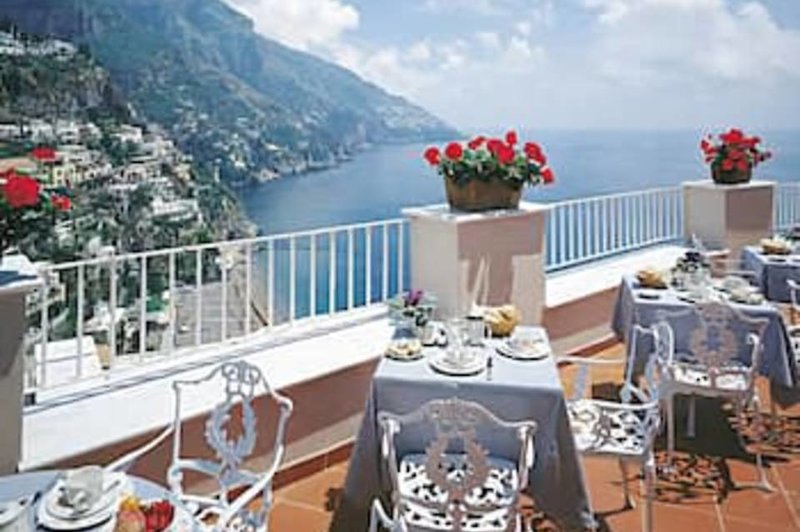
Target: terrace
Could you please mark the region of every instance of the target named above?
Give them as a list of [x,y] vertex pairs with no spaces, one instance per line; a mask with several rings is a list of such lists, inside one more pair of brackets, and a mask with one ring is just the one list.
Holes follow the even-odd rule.
[[[472,304],[494,305],[511,302],[521,310],[524,324],[545,326],[554,354],[590,357],[625,356],[630,350],[611,328],[621,278],[647,266],[670,267],[685,251],[684,244],[693,233],[735,259],[743,246],[800,223],[800,184],[757,183],[729,188],[722,200],[696,185],[566,201],[544,205],[523,204],[521,210],[491,215],[453,215],[440,207],[408,209],[401,218],[287,234],[122,255],[106,254],[84,261],[43,266],[28,278],[2,282],[2,334],[14,338],[14,323],[27,313],[27,340],[19,363],[0,377],[0,412],[10,428],[1,447],[0,471],[58,469],[89,463],[105,464],[148,441],[173,420],[172,381],[198,379],[224,361],[243,360],[260,368],[273,388],[292,399],[295,407],[286,434],[286,452],[276,477],[276,503],[271,516],[272,530],[327,530],[339,500],[375,371],[395,330],[386,314],[386,300],[414,286],[435,292],[443,317],[465,315]],[[758,472],[749,454],[740,448],[719,401],[698,401],[696,439],[678,433],[676,471],[659,474],[654,515],[656,531],[688,526],[708,530],[797,530],[800,526],[800,463],[797,459],[798,406],[780,409],[770,440],[749,443],[763,447],[773,493],[734,488],[731,480],[755,479]],[[584,464],[588,493],[601,525],[613,530],[638,529],[639,509],[621,509],[622,490],[616,465],[588,458]],[[221,397],[201,394],[184,404],[184,439],[197,448],[202,444],[205,418]],[[167,442],[135,464],[132,473],[165,485]],[[608,397],[626,381],[622,367],[594,374],[593,390]],[[558,375],[567,394],[574,387],[575,364],[559,364]],[[759,378],[763,412],[770,413],[770,381]],[[258,451],[250,463],[263,466],[270,453]],[[655,444],[661,466],[666,439],[662,434]],[[754,191],[768,194],[768,203],[747,200]],[[191,479],[193,490],[210,491],[212,485]],[[21,257],[6,258],[23,272],[28,266]],[[528,514],[540,511],[528,498],[522,505]],[[546,518],[536,519],[536,529],[554,527]],[[678,420],[686,418],[686,405],[679,403]],[[24,405],[15,410],[15,395],[24,396]]]

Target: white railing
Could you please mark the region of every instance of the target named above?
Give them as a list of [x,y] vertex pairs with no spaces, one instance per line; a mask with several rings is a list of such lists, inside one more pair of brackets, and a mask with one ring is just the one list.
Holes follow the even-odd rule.
[[789,229],[800,222],[800,183],[778,183],[775,191],[774,202],[774,228],[781,231]]
[[677,241],[682,238],[683,224],[683,206],[681,188],[675,187],[570,200],[551,204],[546,229],[547,271],[554,271],[596,259],[656,244]]
[[231,340],[264,329],[385,301],[405,288],[408,274],[407,231],[405,219],[388,220],[121,255],[112,254],[85,260],[42,266],[43,287],[32,295],[28,307],[30,349],[27,370],[27,391],[53,387],[110,371],[117,367],[158,359],[189,348]]

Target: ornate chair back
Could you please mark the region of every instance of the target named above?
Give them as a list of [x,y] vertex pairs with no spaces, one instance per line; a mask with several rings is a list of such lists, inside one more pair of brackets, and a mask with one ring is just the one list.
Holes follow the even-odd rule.
[[[712,388],[718,388],[718,381],[728,375],[745,375],[751,385],[760,364],[761,340],[769,322],[767,318],[748,316],[729,304],[719,301],[711,300],[698,303],[688,309],[673,312],[665,311],[660,314],[657,324],[661,345],[659,351],[661,357],[666,357],[664,366],[668,372],[673,372],[678,365],[692,364],[706,373]],[[688,330],[685,344],[681,350],[675,344],[675,336],[672,330],[676,328]],[[749,363],[743,361],[749,356]]]
[[[271,504],[271,479],[283,459],[285,430],[292,408],[292,401],[272,390],[259,368],[243,361],[222,363],[205,377],[194,381],[173,381],[175,400],[175,416],[173,424],[173,454],[167,477],[171,490],[192,509],[198,509],[198,518],[211,514],[218,514],[217,528],[224,529],[233,519],[238,522],[237,529],[265,530],[268,511]],[[207,446],[214,453],[214,459],[183,457],[183,420],[193,416],[193,402],[208,396],[213,391],[223,394],[222,401],[215,406],[205,423],[204,434]],[[271,453],[271,460],[264,471],[255,472],[244,469],[243,465],[256,449],[258,435],[264,433],[266,428],[257,424],[255,402],[262,397],[273,400],[277,404],[279,411]],[[184,492],[183,480],[185,470],[215,478],[220,490],[213,496],[190,495]],[[229,503],[231,492],[244,486],[261,487],[262,506],[259,510],[251,511],[242,503],[237,504],[239,497]]]
[[[519,488],[527,486],[529,473],[534,461],[534,448],[533,439],[537,424],[533,421],[511,422],[503,421],[479,404],[455,398],[429,401],[411,414],[399,416],[384,412],[379,413],[379,421],[383,429],[383,453],[388,462],[388,467],[393,489],[393,500],[396,510],[394,515],[401,515],[400,509],[407,502],[401,493],[398,475],[398,459],[395,438],[405,426],[423,423],[433,425],[434,439],[426,446],[424,469],[431,482],[446,495],[444,500],[427,502],[429,509],[447,516],[452,524],[451,530],[458,532],[465,530],[463,522],[467,516],[479,515],[499,510],[507,510],[509,530],[515,530],[518,490],[513,499],[502,506],[491,500],[475,503],[470,494],[480,491],[486,484],[490,474],[490,452],[479,442],[478,433],[482,430],[489,430],[494,434],[503,430],[514,430],[519,441],[519,453],[517,459],[517,475]],[[463,474],[452,474],[455,465]]]

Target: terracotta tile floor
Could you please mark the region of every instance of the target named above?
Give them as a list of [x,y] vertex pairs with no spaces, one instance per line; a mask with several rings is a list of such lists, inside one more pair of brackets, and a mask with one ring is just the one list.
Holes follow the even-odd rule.
[[[682,402],[677,405],[678,427],[676,471],[668,477],[660,472],[657,484],[657,500],[654,505],[655,531],[690,531],[751,532],[800,530],[800,405],[780,412],[780,427],[777,441],[762,444],[770,480],[776,491],[768,494],[755,489],[734,487],[733,482],[745,482],[757,479],[754,457],[741,449],[726,410],[717,401],[697,399],[697,438],[684,438]],[[346,461],[325,470],[280,489],[275,493],[276,503],[271,516],[271,532],[326,532],[348,469]],[[615,461],[585,458],[584,465],[591,499],[602,530],[619,531],[641,530],[637,471],[630,467],[631,488],[636,497],[637,508],[624,510],[620,472]],[[623,379],[621,367],[593,372],[592,380],[594,396],[612,395]],[[575,367],[567,367],[560,370],[567,394],[571,390]],[[621,356],[624,348],[618,344],[594,356]],[[769,407],[767,382],[759,382],[765,413]],[[556,530],[548,521],[534,520],[536,531]],[[529,515],[533,510],[531,501],[523,501],[523,507]],[[663,434],[657,443],[657,451],[666,448]]]

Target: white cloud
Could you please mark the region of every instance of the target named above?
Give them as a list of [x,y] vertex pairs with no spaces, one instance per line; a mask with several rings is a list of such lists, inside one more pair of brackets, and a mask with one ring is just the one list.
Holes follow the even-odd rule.
[[356,29],[359,25],[359,13],[353,5],[337,0],[228,0],[232,5],[252,18],[257,31],[290,46],[303,50],[328,47],[337,41],[347,31]]
[[694,80],[697,84],[716,79],[737,82],[775,83],[786,77],[800,78],[800,32],[780,28],[760,2],[748,2],[735,10],[722,0],[583,0],[586,6],[598,11],[600,38],[593,57],[594,61],[610,79],[642,85]]

